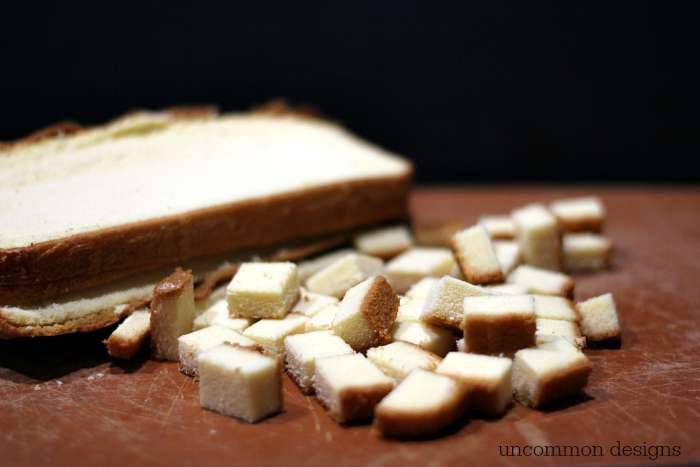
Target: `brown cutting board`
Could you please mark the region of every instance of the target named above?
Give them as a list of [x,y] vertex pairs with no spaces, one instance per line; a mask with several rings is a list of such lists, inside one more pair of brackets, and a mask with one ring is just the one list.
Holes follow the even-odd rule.
[[[492,188],[417,189],[412,200],[413,216],[420,225],[459,219],[472,223],[479,214],[507,212],[520,204],[594,192],[602,197],[610,213],[606,232],[616,244],[614,266],[610,271],[576,277],[576,299],[583,299],[612,290],[622,319],[623,337],[621,349],[586,350],[595,367],[588,388],[582,396],[542,412],[517,405],[499,420],[470,419],[438,439],[409,442],[380,439],[370,426],[341,427],[329,419],[313,397],[304,397],[288,379],[284,385],[285,413],[252,426],[199,408],[196,382],[180,374],[175,363],[155,363],[142,358],[126,363],[110,361],[100,342],[109,332],[0,342],[0,466],[66,465],[137,466],[213,465],[420,466],[574,463],[700,463],[700,188],[601,188],[589,189],[500,187]],[[568,456],[537,456],[557,452]],[[514,457],[514,447],[526,448]]]

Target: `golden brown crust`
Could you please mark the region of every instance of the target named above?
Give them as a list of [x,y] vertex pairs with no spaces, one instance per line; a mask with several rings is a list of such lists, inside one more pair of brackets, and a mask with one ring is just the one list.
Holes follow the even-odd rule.
[[388,394],[393,390],[393,383],[387,383],[364,388],[355,388],[342,390],[339,395],[340,405],[340,413],[331,413],[331,416],[339,422],[344,423],[369,420],[373,417],[375,406]]
[[0,318],[0,339],[7,339],[23,337],[33,337],[52,336],[75,332],[88,332],[98,330],[118,322],[124,315],[124,311],[117,313],[113,307],[111,307],[79,318],[56,324],[39,326],[25,326],[17,325],[1,317]]
[[431,436],[436,434],[453,424],[464,415],[467,405],[467,398],[465,393],[461,391],[455,391],[451,398],[434,411],[428,413],[419,411],[410,412],[394,410],[386,405],[380,405],[376,408],[374,425],[384,436],[400,438],[418,438]]
[[587,217],[582,217],[574,219],[568,219],[557,217],[557,221],[561,232],[564,233],[587,232],[585,231],[594,232],[602,232],[604,221],[601,217],[593,217],[589,216]]
[[0,303],[15,305],[43,300],[106,283],[139,272],[157,269],[173,263],[235,250],[268,247],[302,238],[338,232],[391,219],[401,219],[407,216],[407,197],[410,181],[410,172],[398,177],[359,180],[197,210],[189,213],[161,218],[35,244],[28,247],[0,250]]
[[399,303],[399,298],[386,279],[382,276],[375,277],[366,294],[361,305],[363,315],[374,335],[370,343],[367,347],[354,350],[363,352],[372,347],[385,344],[391,341],[393,326],[397,315]]
[[467,281],[472,284],[480,284],[499,283],[506,280],[502,271],[499,266],[495,270],[484,271],[474,267],[470,264],[470,260],[467,256],[463,254],[455,238],[453,237],[449,240],[449,244],[460,270]]
[[151,320],[151,339],[150,343],[151,349],[151,354],[154,359],[163,359],[161,348],[159,347],[161,339],[161,323],[164,316],[162,316],[162,304],[165,300],[169,300],[175,298],[183,292],[185,288],[192,284],[193,279],[191,270],[185,271],[178,267],[173,274],[163,279],[155,286],[152,300],[150,304]]
[[118,335],[113,332],[109,337],[109,338],[103,341],[105,344],[109,355],[115,358],[127,360],[132,359],[140,349],[144,346],[145,342],[150,336],[150,328],[143,333],[136,336],[130,336],[126,338]]
[[592,369],[591,362],[587,359],[582,359],[572,366],[553,373],[541,381],[535,394],[531,395],[530,403],[532,407],[537,407],[552,401],[562,399],[576,395],[585,387]]
[[535,334],[536,330],[536,322],[535,315],[526,315],[514,313],[502,315],[492,316],[475,315],[465,315],[463,326],[466,352],[484,354],[511,354],[521,349],[534,346],[536,342]]

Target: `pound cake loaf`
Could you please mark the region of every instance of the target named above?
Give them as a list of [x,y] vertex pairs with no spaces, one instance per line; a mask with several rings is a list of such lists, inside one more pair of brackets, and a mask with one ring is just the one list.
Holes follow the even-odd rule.
[[209,109],[199,109],[133,113],[103,126],[85,130],[75,125],[60,125],[20,141],[0,146],[0,197],[3,201],[0,223],[0,337],[46,335],[99,328],[117,321],[128,304],[147,299],[156,278],[134,282],[133,277],[181,266],[194,269],[190,264],[203,258],[253,257],[260,251],[266,251],[406,218],[408,190],[412,171],[411,164],[360,139],[334,123],[278,108],[274,111],[218,115]]

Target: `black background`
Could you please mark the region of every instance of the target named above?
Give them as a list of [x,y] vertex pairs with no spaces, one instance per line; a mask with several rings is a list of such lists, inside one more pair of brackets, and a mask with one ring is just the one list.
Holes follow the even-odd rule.
[[0,141],[17,138],[47,124],[67,118],[92,125],[134,108],[153,108],[192,103],[214,103],[224,110],[244,109],[276,97],[285,97],[294,103],[311,103],[364,137],[415,160],[419,182],[556,181],[699,181],[694,159],[700,150],[696,68],[700,50],[697,38],[698,15],[680,3],[610,2],[364,2],[191,2],[96,2],[78,4],[67,2],[4,4],[0,8]]

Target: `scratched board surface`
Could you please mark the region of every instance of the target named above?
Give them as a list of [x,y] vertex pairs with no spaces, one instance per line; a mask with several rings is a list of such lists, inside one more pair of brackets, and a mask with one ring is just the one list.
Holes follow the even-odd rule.
[[[313,397],[304,397],[289,379],[284,382],[285,413],[252,426],[198,408],[197,383],[179,373],[176,364],[152,362],[143,357],[127,363],[111,362],[100,342],[110,330],[80,335],[0,342],[0,465],[57,465],[146,466],[205,465],[432,466],[465,465],[475,460],[490,465],[569,463],[700,463],[700,297],[700,188],[611,188],[581,189],[499,187],[489,188],[416,189],[412,201],[413,217],[421,225],[452,220],[474,221],[479,214],[505,212],[522,203],[596,192],[604,199],[610,215],[606,232],[616,243],[614,266],[609,272],[577,276],[576,299],[583,299],[611,290],[615,295],[623,325],[622,349],[588,350],[594,369],[585,395],[542,412],[516,405],[502,419],[468,419],[440,438],[415,442],[401,442],[382,439],[367,425],[341,427],[329,419]],[[603,456],[538,457],[500,455],[514,447],[577,447],[580,453],[603,451]]]

